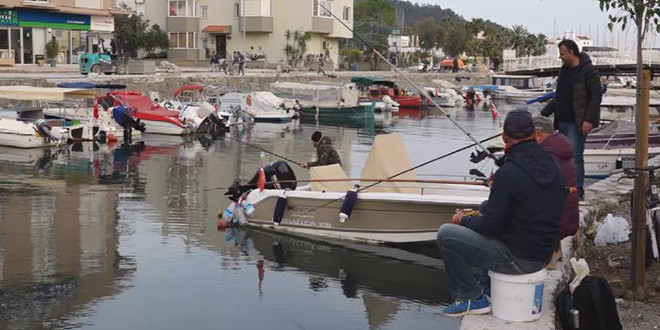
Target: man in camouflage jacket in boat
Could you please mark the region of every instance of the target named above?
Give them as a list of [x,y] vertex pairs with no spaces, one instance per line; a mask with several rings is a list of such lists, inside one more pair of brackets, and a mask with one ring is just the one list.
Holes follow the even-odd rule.
[[332,146],[332,142],[329,137],[323,136],[321,132],[315,131],[311,138],[317,151],[317,160],[313,162],[305,163],[302,164],[304,168],[308,168],[316,166],[322,166],[326,165],[339,164],[341,167],[341,162],[339,156],[337,152]]

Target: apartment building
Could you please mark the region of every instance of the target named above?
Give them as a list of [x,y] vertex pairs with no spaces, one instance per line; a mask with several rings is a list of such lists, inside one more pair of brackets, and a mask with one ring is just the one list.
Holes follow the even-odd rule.
[[86,35],[90,30],[110,38],[114,28],[113,13],[125,13],[115,9],[118,4],[118,0],[1,0],[0,5],[0,58],[4,64],[34,64],[39,60],[45,58],[45,44],[55,37],[60,47],[58,63],[75,63],[77,59],[77,53],[84,51]]
[[136,0],[136,10],[152,22],[166,29],[170,38],[170,47],[167,58],[176,62],[205,62],[213,52],[230,57],[233,51],[250,52],[264,52],[269,63],[286,63],[286,55],[284,51],[287,31],[309,31],[313,36],[307,45],[307,54],[312,55],[326,53],[337,68],[339,56],[338,42],[343,38],[352,38],[352,33],[332,17],[332,13],[338,17],[352,29],[353,23],[353,0],[170,0]]

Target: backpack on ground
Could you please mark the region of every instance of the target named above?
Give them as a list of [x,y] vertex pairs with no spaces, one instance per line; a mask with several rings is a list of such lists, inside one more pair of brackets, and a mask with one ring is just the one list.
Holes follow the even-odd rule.
[[[616,303],[610,287],[607,281],[601,277],[591,276],[586,276],[574,291],[572,296],[568,287],[559,294],[556,300],[557,313],[560,319],[564,330],[571,330],[575,329],[586,330],[621,330],[622,326],[619,319]],[[578,315],[575,316],[573,311],[577,311]],[[579,322],[574,322],[576,318]]]

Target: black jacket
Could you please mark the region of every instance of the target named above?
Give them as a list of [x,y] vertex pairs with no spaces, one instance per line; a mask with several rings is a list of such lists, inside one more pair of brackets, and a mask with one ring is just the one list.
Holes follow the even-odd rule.
[[[573,84],[573,103],[575,122],[580,132],[584,120],[592,123],[594,128],[598,126],[600,121],[600,106],[602,98],[602,91],[599,73],[594,67],[589,56],[585,53],[580,53],[580,61]],[[542,115],[547,117],[556,112],[556,103],[553,98],[544,108],[541,112]],[[568,68],[564,65],[559,72],[560,77]],[[558,125],[555,117],[555,129]]]
[[559,168],[547,151],[534,141],[530,140],[519,143],[507,150],[505,163],[496,171],[488,201],[483,207],[481,216],[463,218],[460,224],[483,235],[497,238],[505,244],[514,256],[526,260],[548,262],[558,241],[561,216],[566,193],[564,180]]

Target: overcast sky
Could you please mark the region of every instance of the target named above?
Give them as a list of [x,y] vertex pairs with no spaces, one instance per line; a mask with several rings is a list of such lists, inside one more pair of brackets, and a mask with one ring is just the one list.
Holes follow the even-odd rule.
[[590,35],[594,41],[598,38],[598,44],[603,45],[605,39],[607,45],[619,43],[623,46],[625,38],[628,44],[633,44],[634,29],[628,29],[627,38],[626,33],[620,32],[620,28],[615,30],[613,34],[606,32],[606,26],[608,22],[608,16],[599,9],[598,1],[594,0],[459,0],[416,0],[421,4],[436,4],[444,8],[449,8],[466,19],[477,18],[487,19],[508,27],[515,25],[525,25],[532,33],[542,33],[550,37],[554,35],[555,19],[557,33],[561,36],[565,30],[574,30],[583,34]]

